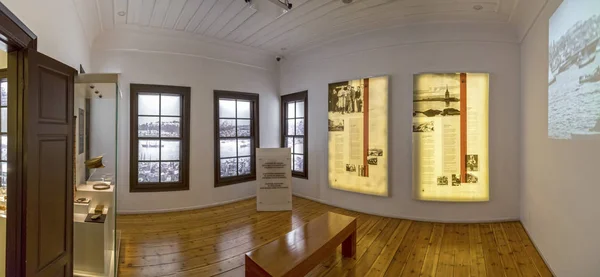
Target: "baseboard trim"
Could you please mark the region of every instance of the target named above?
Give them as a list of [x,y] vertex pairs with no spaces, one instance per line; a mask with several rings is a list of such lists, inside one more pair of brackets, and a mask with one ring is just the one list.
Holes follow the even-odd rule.
[[[337,207],[352,211],[379,216],[392,218],[413,220],[416,221],[420,221],[440,223],[490,223],[499,222],[520,221],[519,217],[496,218],[490,219],[458,220],[452,219],[447,219],[441,220],[441,219],[417,217],[402,215],[401,216],[378,212],[360,210],[348,207],[338,206],[340,205],[334,205],[326,201],[301,194],[297,193],[293,193],[293,195],[298,197],[303,198],[330,206]],[[257,197],[255,195],[245,197],[204,205],[184,207],[180,208],[149,210],[136,210],[118,211],[117,214],[125,215],[130,214],[142,214],[163,213],[183,211],[201,209],[224,205],[246,200]]]
[[416,221],[432,222],[437,223],[484,223],[507,222],[520,221],[519,217],[496,218],[490,219],[484,219],[462,220],[456,220],[454,219],[444,220],[433,218],[426,218],[410,216],[402,215],[401,216],[384,213],[369,211],[365,211],[352,208],[335,205],[323,200],[319,199],[296,193],[293,193],[293,195],[298,197],[303,198],[323,204],[335,207],[337,207],[352,211],[373,215],[392,218],[413,220]]
[[192,206],[177,208],[162,209],[144,210],[125,210],[117,211],[117,214],[121,215],[134,214],[144,214],[163,213],[174,212],[194,210],[207,208],[224,205],[233,203],[250,199],[256,197],[256,195],[248,196],[231,200],[208,204],[204,205]]
[[533,238],[527,228],[525,224],[522,223],[524,222],[520,222],[527,235],[529,239],[532,243],[537,252],[540,256],[552,274],[554,276],[558,276],[552,268],[550,264],[544,256],[542,252],[541,252],[539,248],[536,244]]

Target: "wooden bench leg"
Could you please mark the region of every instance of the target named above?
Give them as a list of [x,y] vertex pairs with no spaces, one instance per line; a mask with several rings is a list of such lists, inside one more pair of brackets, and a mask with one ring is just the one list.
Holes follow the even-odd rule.
[[356,230],[342,242],[342,255],[345,257],[352,258],[355,256],[356,252]]

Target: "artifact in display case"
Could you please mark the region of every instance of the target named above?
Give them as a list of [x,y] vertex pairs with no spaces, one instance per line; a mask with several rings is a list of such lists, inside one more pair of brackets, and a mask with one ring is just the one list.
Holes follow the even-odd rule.
[[414,76],[413,107],[413,194],[415,199],[434,201],[489,201],[488,152],[488,111],[489,75],[484,73],[443,73],[441,74],[418,74]]
[[380,76],[360,79],[329,84],[328,97],[328,174],[329,184],[331,188],[379,196],[388,196],[388,76]]
[[116,276],[120,239],[119,232],[116,228],[116,177],[118,165],[117,154],[117,129],[118,107],[121,96],[118,85],[118,74],[81,74],[76,77],[73,115],[75,116],[74,132],[75,136],[74,150],[74,181],[76,190],[73,206],[74,215],[73,234],[73,276]]

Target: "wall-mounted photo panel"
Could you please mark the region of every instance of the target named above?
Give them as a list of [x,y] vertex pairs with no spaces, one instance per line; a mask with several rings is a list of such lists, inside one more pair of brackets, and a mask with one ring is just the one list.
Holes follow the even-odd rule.
[[564,0],[549,20],[549,40],[548,51],[549,55],[548,74],[548,137],[552,139],[600,139],[600,57],[596,57],[600,52],[600,0]]
[[329,184],[331,188],[366,194],[382,196],[388,196],[388,76],[352,80],[329,84],[328,95],[328,174]]
[[413,194],[415,199],[431,201],[449,201],[464,202],[489,201],[489,189],[488,128],[489,75],[484,73],[443,73],[441,74],[414,74],[413,100],[413,124],[412,128],[413,142]]

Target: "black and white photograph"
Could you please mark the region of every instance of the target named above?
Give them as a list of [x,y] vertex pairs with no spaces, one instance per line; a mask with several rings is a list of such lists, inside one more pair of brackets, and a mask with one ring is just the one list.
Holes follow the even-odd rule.
[[228,177],[237,176],[237,158],[230,158],[228,159],[221,159],[220,162],[220,177]]
[[158,117],[139,116],[138,119],[138,137],[159,137],[159,128],[160,118]]
[[477,183],[478,181],[478,177],[473,173],[467,173],[466,176],[466,183]]
[[7,83],[6,81],[2,81],[1,83],[0,81],[0,106],[5,107],[8,105],[7,100],[8,97],[7,92]]
[[0,160],[5,161],[7,161],[7,141],[8,143],[7,135],[2,135],[1,138],[0,148],[1,150],[1,156]]
[[600,1],[564,0],[550,19],[549,25],[548,116],[548,137],[554,139],[569,139],[581,136],[600,136],[600,57],[596,57],[600,52]]
[[179,171],[179,167],[180,163],[178,162],[163,162],[162,161],[160,170],[161,172],[161,182],[179,182],[179,178],[180,176]]
[[428,121],[430,122],[422,123],[413,123],[413,132],[434,132],[434,122],[432,121]]
[[219,135],[221,138],[232,137],[236,137],[236,120],[234,119],[220,119],[219,122]]
[[238,119],[236,128],[237,130],[237,136],[240,137],[249,137],[251,134],[250,120],[244,119]]
[[138,167],[138,181],[141,183],[157,183],[159,182],[160,172],[160,163],[158,162],[139,162]]
[[413,117],[428,117],[451,116],[460,116],[460,74],[450,73],[452,74],[420,74],[414,76],[413,107]]
[[466,155],[465,164],[466,162],[466,167],[468,171],[479,171],[478,155]]
[[160,159],[160,140],[139,140],[138,145],[138,159],[141,161],[156,161]]
[[220,158],[226,158],[240,156],[250,156],[251,152],[250,143],[250,139],[220,139]]
[[295,119],[295,134],[296,136],[300,136],[304,135],[304,129],[305,125],[304,123],[304,119]]
[[378,158],[376,157],[371,157],[367,159],[367,163],[370,165],[377,165],[378,163]]
[[6,188],[7,184],[7,162],[2,162],[0,166],[1,166],[0,175],[0,187]]
[[292,169],[293,171],[302,172],[304,171],[304,155],[292,155],[294,156],[293,161],[293,167]]
[[376,156],[380,157],[383,156],[383,151],[384,153],[383,149],[375,148],[372,148],[368,149],[368,156]]
[[242,158],[238,158],[238,175],[246,175],[251,174],[251,157],[240,157]]
[[446,176],[438,176],[437,179],[437,185],[440,186],[447,186],[449,182],[448,181],[448,177]]
[[452,186],[459,186],[461,185],[460,174],[452,174]]
[[367,177],[366,174],[365,166],[363,165],[357,165],[357,172],[358,176],[363,177]]
[[174,161],[180,159],[180,140],[139,140],[138,145],[138,159],[141,161],[156,161],[161,160]]
[[346,164],[346,171],[349,172],[356,172],[356,165],[352,164]]
[[363,89],[361,85],[355,85],[357,86],[350,85],[350,82],[342,82],[338,83],[329,84],[328,99],[328,111],[331,113],[347,114],[352,113],[363,113],[363,103],[364,105],[363,92],[362,94]]
[[85,137],[84,139],[85,129],[85,113],[83,109],[79,108],[78,125],[78,154],[82,154],[84,153]]
[[344,131],[344,120],[342,119],[329,119],[328,122],[328,130],[331,132],[335,132]]
[[294,146],[292,150],[294,154],[304,154],[304,138],[300,137],[295,137],[294,140]]
[[8,132],[8,125],[8,108],[7,107],[4,107],[0,108],[0,127],[1,125],[0,131],[4,133]]
[[161,120],[161,127],[160,129],[161,137],[168,138],[176,138],[180,137],[180,118],[178,117],[162,117]]

